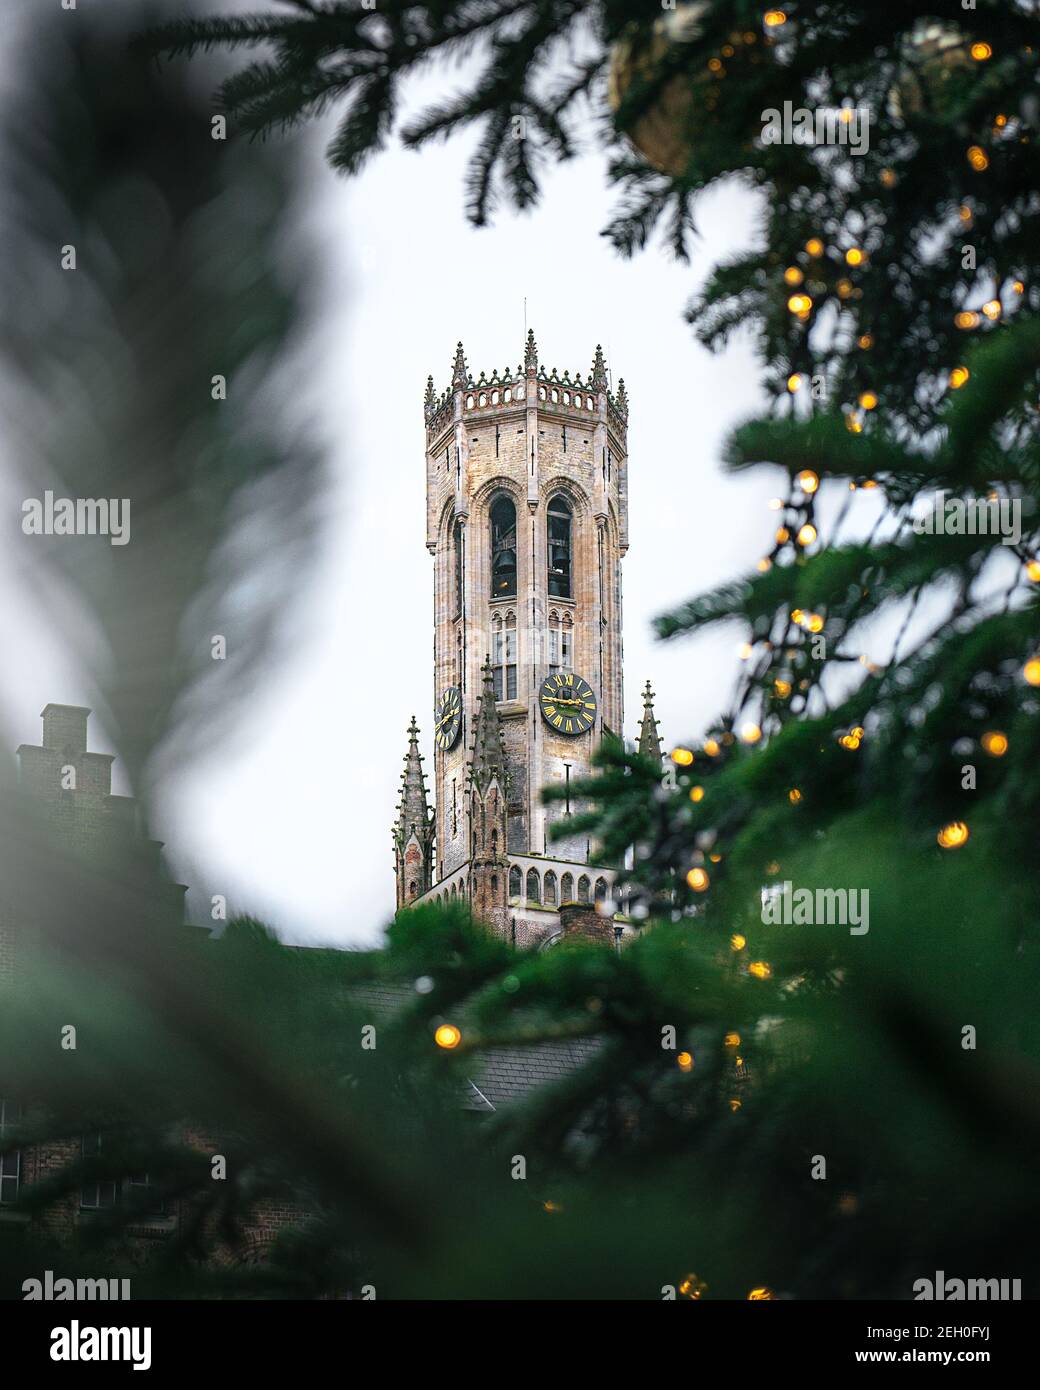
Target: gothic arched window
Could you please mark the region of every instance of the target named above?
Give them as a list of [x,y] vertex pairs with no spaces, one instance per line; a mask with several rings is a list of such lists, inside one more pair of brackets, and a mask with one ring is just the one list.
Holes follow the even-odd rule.
[[557,882],[555,873],[551,870],[546,873],[544,881],[544,901],[546,905],[557,905]]
[[548,561],[548,594],[553,597],[571,597],[571,547],[572,515],[570,505],[562,495],[557,495],[549,501],[547,521]]
[[527,872],[526,889],[526,897],[529,902],[536,903],[540,902],[540,886],[539,877],[537,871],[532,868]]
[[492,657],[494,690],[496,701],[517,699],[517,643],[516,614],[511,611],[504,615],[496,612],[492,624]]
[[511,866],[509,874],[509,893],[511,897],[519,898],[522,893],[522,874],[520,868],[516,866]]
[[596,879],[595,888],[595,902],[600,903],[606,900],[608,892],[608,886],[605,879],[601,878]]
[[583,875],[578,879],[578,901],[584,903],[588,903],[590,894],[590,881],[587,876]]
[[512,499],[501,495],[493,504],[490,511],[491,547],[491,594],[493,598],[511,597],[517,594],[517,567],[516,536],[517,530],[516,509]]
[[561,885],[561,902],[568,902],[573,901],[573,895],[574,891],[573,884],[573,877],[570,873],[566,873],[562,876]]
[[453,537],[454,557],[455,607],[455,617],[460,616],[463,610],[463,525],[461,521],[457,520],[454,527]]

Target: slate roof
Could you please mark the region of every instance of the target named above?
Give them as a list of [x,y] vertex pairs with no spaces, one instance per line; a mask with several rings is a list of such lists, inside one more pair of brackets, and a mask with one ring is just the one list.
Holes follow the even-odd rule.
[[[461,1099],[462,1108],[489,1114],[522,1100],[533,1090],[562,1080],[594,1057],[602,1044],[596,1039],[574,1039],[475,1051]],[[394,1013],[415,998],[413,992],[406,986],[389,983],[367,983],[353,987],[351,994],[356,999],[365,1001],[376,1013]]]

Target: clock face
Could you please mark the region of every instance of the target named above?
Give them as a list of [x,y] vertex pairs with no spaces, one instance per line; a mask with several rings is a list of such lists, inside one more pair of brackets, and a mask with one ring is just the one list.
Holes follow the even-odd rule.
[[540,686],[539,703],[543,717],[549,726],[558,732],[568,735],[578,735],[587,732],[594,724],[597,708],[595,695],[588,682],[571,672],[558,672],[547,677]]
[[453,748],[459,737],[462,717],[462,698],[460,689],[456,686],[450,686],[443,693],[435,714],[435,741],[437,749],[447,751]]

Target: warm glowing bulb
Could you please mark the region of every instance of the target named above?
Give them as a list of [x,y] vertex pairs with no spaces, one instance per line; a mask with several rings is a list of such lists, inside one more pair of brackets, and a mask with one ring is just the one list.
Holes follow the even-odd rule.
[[982,148],[976,145],[969,148],[967,152],[967,158],[971,166],[975,171],[980,172],[986,170],[989,165],[989,160],[988,156]]
[[889,168],[883,168],[880,174],[880,181],[885,188],[891,188],[895,186],[898,180],[895,171]]
[[767,572],[772,566],[772,561],[767,557],[763,557],[756,563],[756,569],[761,573]]
[[749,1291],[747,1297],[747,1301],[767,1301],[776,1299],[775,1293],[767,1286],[757,1286]]
[[784,272],[784,280],[790,286],[795,287],[801,285],[804,279],[804,273],[798,266],[788,266]]
[[790,616],[792,621],[799,625],[801,625],[805,617],[804,611],[799,608],[796,608],[791,610]]
[[774,681],[774,691],[779,698],[785,699],[790,695],[792,688],[791,683],[784,679],[777,677]]
[[812,257],[816,258],[822,256],[824,249],[824,243],[818,238],[811,238],[805,245],[806,252]]
[[711,757],[717,756],[720,751],[720,746],[717,740],[713,738],[708,738],[704,743],[704,750],[705,754]]
[[790,789],[788,793],[788,799],[793,804],[798,804],[802,799],[802,792],[796,787]]
[[869,411],[875,409],[878,403],[878,398],[875,392],[867,390],[859,395],[858,403],[862,409]]
[[709,1287],[694,1273],[688,1273],[678,1286],[678,1291],[681,1297],[692,1300],[698,1300]]
[[697,803],[701,801],[705,794],[703,786],[698,785],[691,788],[689,795],[691,801]]
[[1027,661],[1023,669],[1023,674],[1026,681],[1033,686],[1040,686],[1040,658],[1034,657]]
[[1025,286],[1023,281],[1019,280],[1013,281],[1012,288],[1013,292],[1020,295],[1024,293]]
[[988,60],[992,55],[993,51],[991,45],[985,42],[977,42],[971,45],[970,53],[973,59],[980,62]]
[[788,392],[793,394],[799,390],[802,384],[803,379],[801,373],[792,373],[787,380],[787,388]]
[[435,1035],[435,1041],[440,1048],[451,1050],[458,1046],[461,1040],[461,1031],[453,1025],[443,1024],[436,1029]]
[[731,1110],[734,1113],[740,1109],[742,1104],[741,1100],[736,1097],[731,1097],[728,1103]]
[[793,313],[800,314],[808,312],[812,306],[812,301],[811,297],[803,293],[797,293],[789,297],[787,304],[788,309]]
[[779,527],[775,534],[775,539],[778,544],[785,544],[790,538],[790,533],[787,527]]
[[1029,579],[1033,582],[1040,582],[1040,560],[1036,559],[1031,559],[1026,566],[1026,572]]
[[844,277],[836,282],[836,289],[840,298],[845,299],[851,296],[854,288],[851,281]]
[[958,366],[951,371],[949,379],[949,384],[952,389],[958,389],[966,383],[970,376],[969,369],[965,366]]
[[999,731],[987,731],[981,738],[982,747],[987,754],[994,757],[1001,757],[1008,751],[1009,741],[1006,735]]
[[746,660],[751,657],[753,649],[751,643],[743,642],[738,648],[738,655],[741,660]]
[[748,969],[749,973],[760,979],[766,979],[770,977],[772,973],[771,965],[764,961],[756,961],[749,964]]
[[685,1072],[692,1070],[694,1064],[692,1054],[686,1050],[677,1054],[676,1062],[680,1069]]
[[811,470],[804,470],[798,474],[797,479],[798,485],[803,492],[807,494],[811,494],[815,492],[819,485],[819,479],[816,473]]
[[786,23],[787,19],[786,13],[782,10],[774,9],[766,12],[764,16],[764,24],[768,27],[779,27]]
[[1000,317],[1002,310],[1001,301],[994,299],[987,302],[983,305],[982,311],[988,319],[995,320]]
[[819,633],[824,628],[824,620],[820,614],[810,614],[805,624],[808,630],[813,633]]
[[750,744],[756,743],[761,739],[762,733],[761,729],[755,722],[747,722],[741,727],[740,734],[743,741]]
[[724,1045],[728,1047],[739,1047],[741,1043],[741,1039],[739,1033],[734,1031],[726,1033],[724,1039]]
[[804,547],[811,545],[817,539],[817,532],[815,527],[810,523],[805,523],[799,530],[797,534],[797,542]]
[[866,333],[860,336],[857,340],[857,346],[862,350],[868,350],[872,348],[874,344],[873,335]]
[[845,254],[845,258],[848,265],[855,267],[861,265],[865,259],[865,254],[860,248],[852,247],[847,250]]
[[694,755],[691,750],[681,747],[677,747],[672,751],[671,756],[673,762],[680,766],[690,766],[694,761]]
[[737,933],[732,935],[730,939],[731,949],[738,952],[744,949],[746,945],[746,937],[741,934]]
[[969,831],[967,825],[963,822],[951,822],[941,828],[937,835],[937,843],[944,849],[960,848],[969,838]]
[[960,311],[955,315],[954,322],[955,326],[959,329],[966,330],[974,328],[978,326],[980,319],[978,313],[973,311]]
[[710,881],[707,871],[700,867],[695,867],[690,870],[686,876],[686,880],[690,888],[696,892],[703,892],[709,887]]

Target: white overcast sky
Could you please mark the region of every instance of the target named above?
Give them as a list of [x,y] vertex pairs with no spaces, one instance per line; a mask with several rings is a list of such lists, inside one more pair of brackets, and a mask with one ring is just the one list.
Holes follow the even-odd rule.
[[[473,230],[464,219],[463,184],[468,140],[411,153],[395,147],[349,184],[322,163],[328,127],[310,129],[304,142],[314,169],[298,214],[317,258],[324,308],[309,355],[319,373],[312,384],[318,428],[332,443],[333,486],[317,570],[288,621],[296,633],[290,661],[272,664],[263,686],[244,709],[240,740],[164,787],[153,825],[177,874],[195,891],[193,919],[203,921],[202,895],[225,892],[232,911],[253,911],[290,940],[360,945],[374,942],[394,909],[390,833],[408,719],[415,712],[431,769],[432,561],[424,546],[424,385],[431,372],[438,390],[448,384],[455,343],[462,338],[473,373],[521,360],[525,306],[545,365],[585,372],[600,341],[615,379],[624,376],[630,397],[630,552],[623,563],[626,735],[637,732],[643,683],[652,680],[665,742],[696,737],[726,703],[736,670],[737,629],[661,646],[651,635],[650,620],[668,606],[745,571],[765,549],[772,526],[766,503],[780,481],[770,469],[730,479],[717,463],[726,432],[761,405],[754,357],[743,340],[714,358],[697,345],[683,319],[683,307],[712,264],[750,240],[753,207],[748,196],[730,187],[702,200],[693,266],[678,265],[658,249],[621,261],[601,235],[612,203],[602,156],[594,152],[548,175],[540,208],[523,218],[503,208],[491,229]],[[33,595],[9,592],[0,620],[0,649],[22,653],[2,684],[3,712],[15,742],[39,742],[39,713],[48,701],[93,705],[94,693],[67,654],[32,627]],[[340,711],[341,739],[322,739],[330,703]],[[91,746],[117,752],[95,717]]]

